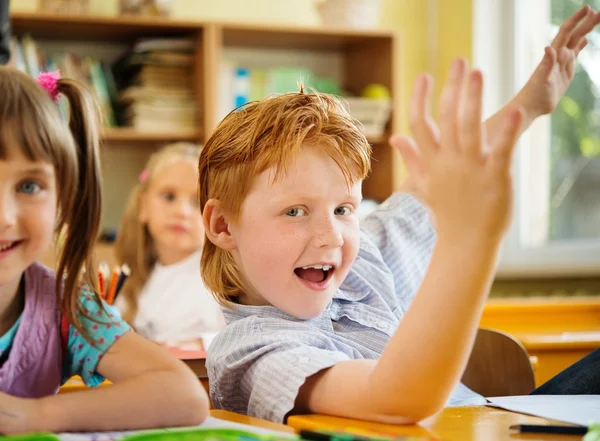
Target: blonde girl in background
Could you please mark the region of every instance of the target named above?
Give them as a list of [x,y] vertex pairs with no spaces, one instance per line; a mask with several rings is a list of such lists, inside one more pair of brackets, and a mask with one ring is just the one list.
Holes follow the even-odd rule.
[[201,213],[197,201],[197,187],[198,177],[197,166],[200,148],[190,143],[175,143],[164,147],[152,155],[132,193],[120,226],[116,247],[118,261],[130,265],[131,274],[117,303],[125,319],[143,336],[159,343],[184,349],[206,349],[214,337],[225,325],[223,315],[219,306],[206,289],[200,275],[200,261],[204,236]]

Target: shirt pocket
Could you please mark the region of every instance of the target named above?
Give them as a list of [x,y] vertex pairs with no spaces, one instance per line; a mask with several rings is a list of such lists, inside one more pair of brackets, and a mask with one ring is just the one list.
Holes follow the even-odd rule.
[[331,318],[340,322],[344,320],[349,320],[365,328],[376,330],[384,334],[389,338],[393,335],[397,327],[398,321],[395,315],[389,309],[381,308],[377,308],[367,304],[359,302],[351,302],[340,304],[335,316]]

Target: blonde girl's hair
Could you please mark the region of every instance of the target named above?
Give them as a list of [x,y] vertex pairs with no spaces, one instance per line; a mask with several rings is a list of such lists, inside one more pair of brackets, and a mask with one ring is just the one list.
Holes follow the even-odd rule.
[[145,168],[140,175],[139,181],[131,192],[125,211],[121,219],[116,244],[116,255],[119,262],[128,264],[131,270],[131,274],[123,288],[121,296],[126,304],[123,313],[123,318],[131,324],[138,310],[138,299],[143,287],[146,283],[157,260],[153,240],[146,225],[139,220],[140,202],[142,196],[148,189],[156,175],[166,166],[179,161],[189,161],[196,166],[200,152],[200,146],[184,142],[170,144],[165,146],[150,157]]
[[91,257],[98,233],[101,211],[101,173],[99,157],[99,113],[97,104],[84,86],[76,81],[65,79],[58,80],[57,89],[68,102],[69,111],[68,124],[64,120],[57,104],[35,80],[15,69],[0,67],[0,159],[10,158],[11,146],[18,146],[25,157],[32,161],[43,161],[53,164],[57,183],[58,211],[55,233],[64,232],[62,244],[59,250],[56,286],[57,303],[62,313],[78,330],[85,338],[90,340],[80,321],[81,316],[91,319],[80,301],[80,292],[83,282],[93,294],[96,302],[101,303],[97,288],[97,273]]

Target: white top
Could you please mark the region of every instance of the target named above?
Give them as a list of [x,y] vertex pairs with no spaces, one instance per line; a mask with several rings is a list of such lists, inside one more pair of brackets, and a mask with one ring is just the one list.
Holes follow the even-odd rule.
[[[201,250],[180,262],[166,266],[156,263],[152,272],[138,299],[138,311],[133,321],[133,325],[138,333],[146,338],[160,343],[176,345],[176,344],[201,338],[206,350],[217,333],[225,327],[225,322],[220,307],[206,288],[200,275],[200,264]],[[117,305],[122,312],[126,303],[117,301]]]

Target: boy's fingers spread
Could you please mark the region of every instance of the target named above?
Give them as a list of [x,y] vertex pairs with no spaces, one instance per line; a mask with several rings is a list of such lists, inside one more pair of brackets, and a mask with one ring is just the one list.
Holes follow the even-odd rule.
[[543,62],[553,65],[557,58],[556,51],[552,46],[546,46],[545,49],[545,56]]
[[548,45],[545,49],[545,53],[544,57],[540,66],[541,66],[547,79],[550,76],[553,68],[557,61],[557,53],[555,49]]
[[576,55],[574,51],[569,51],[569,53],[567,61],[564,67],[566,73],[569,78],[573,78],[574,77],[575,69]]
[[390,139],[390,144],[399,151],[404,161],[409,174],[416,177],[422,175],[423,171],[423,165],[416,145],[413,139],[405,136],[397,135],[393,135]]
[[535,73],[543,76],[543,78],[547,80],[550,76],[557,61],[557,57],[556,50],[550,46],[546,46],[544,50],[544,55],[541,61],[538,65],[536,69]]
[[587,15],[590,8],[587,4],[581,8],[566,21],[560,28],[558,33],[554,39],[551,44],[553,48],[557,49],[567,44],[571,38],[572,32],[580,21]]
[[453,145],[457,145],[458,139],[458,129],[459,113],[461,105],[462,93],[464,85],[464,80],[466,68],[466,62],[462,59],[458,59],[453,62],[448,74],[448,77],[440,98],[439,116],[440,136],[445,140]]
[[490,155],[490,165],[496,167],[501,167],[506,168],[510,167],[511,160],[513,151],[518,139],[524,116],[522,107],[517,107],[510,110],[505,121],[504,121],[502,129],[492,144]]
[[467,152],[474,155],[481,156],[482,132],[481,128],[482,124],[482,101],[483,79],[482,73],[478,70],[473,70],[469,75],[465,100],[459,126],[459,130],[460,146]]
[[431,78],[427,75],[422,75],[416,80],[411,97],[409,111],[409,125],[415,139],[419,145],[424,157],[433,154],[437,142],[434,129],[429,114],[428,104],[431,86]]
[[389,139],[389,142],[393,147],[398,148],[398,145],[404,141],[402,140],[406,137],[405,136],[397,134],[392,134]]
[[585,38],[581,40],[579,44],[575,50],[575,55],[578,56],[581,51],[586,47],[588,43],[588,39],[586,38]]
[[570,51],[566,48],[560,48],[557,52],[557,59],[560,66],[563,66],[568,60],[570,54],[569,53]]
[[599,16],[593,9],[589,9],[588,13],[586,14],[585,18],[575,29],[572,33],[567,45],[568,48],[572,49],[578,46],[580,41],[584,37],[598,24]]

